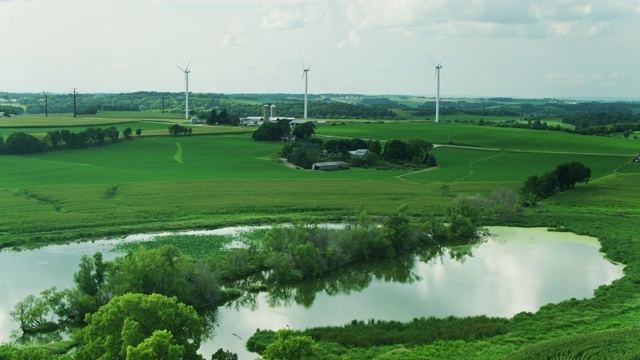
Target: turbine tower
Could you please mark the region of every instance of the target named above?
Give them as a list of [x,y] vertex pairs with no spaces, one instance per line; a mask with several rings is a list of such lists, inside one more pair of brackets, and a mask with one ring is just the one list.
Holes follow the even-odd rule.
[[304,101],[304,119],[307,119],[307,107],[308,87],[308,72],[310,71],[310,67],[305,67],[304,64],[301,59],[303,71],[303,77],[305,82]]
[[439,122],[439,118],[440,96],[440,71],[442,67],[442,63],[446,57],[446,56],[436,65],[431,58],[432,57],[429,57],[432,63],[435,67],[435,74],[437,82],[436,95],[436,111],[435,122],[437,123]]
[[440,71],[442,67],[440,63],[435,67],[436,71],[437,81],[436,102],[436,115],[435,122],[438,123],[439,121],[439,115],[440,95]]
[[179,69],[183,72],[184,72],[185,78],[185,120],[189,120],[189,72],[190,74],[189,66],[192,59],[193,58],[191,58],[188,63],[188,64],[185,69],[182,69],[182,68],[178,66]]

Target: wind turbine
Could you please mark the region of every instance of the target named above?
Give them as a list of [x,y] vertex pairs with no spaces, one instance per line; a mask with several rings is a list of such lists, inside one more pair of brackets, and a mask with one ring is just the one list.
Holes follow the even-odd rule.
[[439,116],[440,94],[440,71],[442,67],[442,63],[446,57],[446,56],[436,65],[431,58],[430,58],[432,62],[435,67],[435,75],[437,79],[436,100],[436,113],[435,122],[438,123],[439,121]]
[[308,72],[310,71],[310,67],[305,68],[304,64],[301,59],[303,71],[303,76],[305,83],[304,102],[304,119],[307,119],[307,105],[308,85]]
[[189,120],[189,76],[190,70],[188,70],[192,58],[191,58],[188,63],[185,69],[182,69],[182,68],[178,66],[179,69],[183,72],[184,72],[185,78],[185,120]]

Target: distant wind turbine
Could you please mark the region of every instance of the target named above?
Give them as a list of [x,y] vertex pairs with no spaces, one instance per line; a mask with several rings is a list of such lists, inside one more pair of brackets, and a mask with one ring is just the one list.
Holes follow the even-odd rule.
[[182,68],[178,66],[179,69],[183,72],[184,72],[185,78],[185,120],[189,120],[189,72],[190,74],[189,66],[192,59],[191,57],[185,69],[182,69]]
[[303,77],[305,82],[304,101],[304,119],[307,119],[307,106],[308,86],[308,72],[310,71],[310,67],[305,68],[304,64],[301,59],[303,71]]
[[442,67],[442,63],[446,57],[446,56],[436,65],[431,58],[430,58],[432,62],[435,67],[435,75],[437,79],[436,100],[436,113],[435,122],[438,123],[439,121],[439,117],[440,95],[440,71]]

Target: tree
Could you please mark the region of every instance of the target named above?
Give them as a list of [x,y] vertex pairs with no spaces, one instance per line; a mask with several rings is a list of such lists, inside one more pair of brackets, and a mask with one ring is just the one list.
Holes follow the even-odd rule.
[[212,109],[210,113],[206,119],[206,121],[205,121],[207,125],[214,125],[219,122],[218,115],[216,109]]
[[139,137],[141,137],[142,131],[142,129],[138,128],[136,131],[136,135]]
[[155,330],[152,335],[136,346],[128,345],[126,352],[126,360],[179,360],[183,359],[184,351],[184,346],[178,345],[170,332],[166,330]]
[[9,315],[19,326],[23,333],[28,333],[44,325],[48,322],[47,316],[50,314],[48,308],[42,299],[38,298],[33,295],[29,295],[23,300],[19,302],[14,306],[14,310],[9,313]]
[[32,135],[21,132],[15,132],[8,136],[4,144],[4,151],[9,154],[27,154],[41,152],[45,150],[45,146],[44,143],[34,136]]
[[420,138],[411,138],[407,143],[406,149],[407,153],[407,158],[410,159],[416,163],[421,163],[425,161],[428,154],[433,148],[433,144],[427,141]]
[[557,166],[554,172],[557,177],[559,188],[564,189],[573,188],[577,182],[581,182],[588,183],[591,174],[591,170],[583,164],[579,162],[572,162],[563,164]]
[[292,134],[297,137],[295,138],[302,139],[306,139],[311,137],[315,132],[315,126],[314,122],[308,121],[306,122],[298,125],[293,129]]
[[275,123],[267,122],[264,123],[253,133],[252,138],[258,141],[274,141],[278,140],[289,132],[289,126],[287,121],[282,121]]
[[114,127],[113,126],[106,130],[107,134],[107,136],[111,139],[113,143],[117,142],[118,139],[120,134],[118,130]]
[[383,156],[385,160],[394,162],[399,161],[403,161],[407,160],[408,155],[407,150],[407,144],[399,140],[391,140],[385,144]]
[[219,113],[217,122],[221,124],[229,124],[230,122],[231,117],[230,117],[229,113],[226,108],[223,108],[220,113]]
[[93,260],[86,255],[82,255],[79,266],[79,271],[74,274],[74,281],[76,284],[77,289],[86,294],[93,296],[97,295],[98,291],[103,284],[106,278],[107,265],[103,261],[103,257],[100,252],[96,252],[93,256]]
[[308,358],[313,355],[316,346],[314,340],[308,336],[298,336],[294,335],[293,331],[289,329],[281,329],[276,332],[276,341],[267,346],[263,354],[262,355],[265,360],[295,360]]
[[370,141],[368,145],[368,149],[369,151],[378,155],[380,155],[382,151],[382,149],[381,144],[379,140],[374,140],[376,141]]
[[131,139],[132,132],[133,132],[131,128],[129,127],[128,127],[123,131],[122,135],[126,138],[124,139],[129,140]]
[[429,167],[437,167],[437,161],[434,155],[430,153],[428,154],[426,161],[426,166]]
[[238,360],[238,358],[237,354],[231,352],[220,348],[213,354],[212,355],[211,360]]
[[[174,359],[181,348],[184,352],[182,359],[203,359],[197,354],[204,332],[203,323],[193,308],[177,301],[175,297],[171,298],[158,294],[147,295],[129,293],[112,299],[109,303],[101,307],[97,312],[87,315],[86,321],[87,325],[82,331],[79,346],[76,353],[76,360],[103,359],[127,359],[127,353],[131,354],[132,359],[148,359],[142,355],[146,352],[165,349],[166,359]],[[157,330],[165,330],[158,334]]]

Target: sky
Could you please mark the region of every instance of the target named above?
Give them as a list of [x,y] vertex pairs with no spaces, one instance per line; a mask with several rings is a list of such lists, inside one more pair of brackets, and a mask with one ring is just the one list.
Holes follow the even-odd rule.
[[0,34],[3,51],[0,57],[0,91],[70,93],[74,87],[81,93],[115,93],[139,91],[185,91],[184,73],[177,67],[189,67],[189,91],[199,93],[304,93],[302,65],[309,68],[309,94],[333,93],[378,95],[391,94],[434,96],[436,92],[435,64],[442,64],[440,92],[442,97],[593,98],[640,98],[640,0],[298,0],[0,0]]

